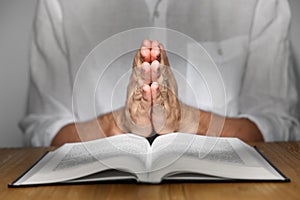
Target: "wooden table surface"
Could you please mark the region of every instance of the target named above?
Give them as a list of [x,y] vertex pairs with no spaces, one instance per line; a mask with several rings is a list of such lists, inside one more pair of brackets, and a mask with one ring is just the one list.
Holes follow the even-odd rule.
[[220,199],[232,199],[271,200],[278,199],[282,200],[293,199],[300,199],[300,142],[292,142],[286,143],[257,143],[255,144],[272,163],[282,171],[292,181],[288,183],[272,183],[268,182],[252,183],[189,183],[152,185],[138,184],[98,184],[76,185],[44,186],[20,188],[9,188],[6,186],[14,180],[40,158],[45,152],[52,148],[20,148],[0,149],[0,200],[4,200],[15,199],[19,200],[34,199],[71,199],[73,200],[80,199],[168,199],[172,200],[191,199],[211,199],[215,200]]

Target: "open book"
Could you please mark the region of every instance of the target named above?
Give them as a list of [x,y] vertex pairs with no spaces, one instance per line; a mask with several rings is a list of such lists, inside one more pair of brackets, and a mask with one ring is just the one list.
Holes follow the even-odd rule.
[[151,145],[145,138],[131,134],[125,134],[87,142],[79,143],[70,143],[62,146],[54,151],[49,152],[29,170],[9,186],[13,187],[18,186],[65,183],[77,183],[99,181],[132,180],[145,183],[159,183],[163,181],[234,181],[238,180],[253,181],[288,181],[288,179],[277,170],[254,148],[248,145],[236,138],[221,138],[179,133],[174,133],[156,137]]

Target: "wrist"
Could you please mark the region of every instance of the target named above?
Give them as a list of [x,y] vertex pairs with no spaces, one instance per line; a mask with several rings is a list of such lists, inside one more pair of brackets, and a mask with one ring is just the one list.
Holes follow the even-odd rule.
[[196,108],[194,108],[183,103],[180,104],[181,108],[181,114],[179,126],[179,129],[175,131],[177,131],[180,132],[196,134],[199,132],[200,113],[200,110]]
[[201,109],[200,114],[200,120],[199,125],[198,134],[204,135],[215,136],[223,136],[224,129],[225,125],[226,117],[221,116],[217,114],[211,113],[213,112],[203,111]]
[[119,109],[118,111],[105,114],[105,115],[100,116],[97,118],[99,126],[100,126],[102,133],[106,136],[111,136],[123,133],[125,132],[120,128],[119,127],[115,119],[116,118],[116,114],[114,114],[119,112]]
[[199,123],[198,127],[197,134],[203,135],[207,135],[206,134],[208,130],[210,120],[211,116],[211,113],[201,110],[199,110]]

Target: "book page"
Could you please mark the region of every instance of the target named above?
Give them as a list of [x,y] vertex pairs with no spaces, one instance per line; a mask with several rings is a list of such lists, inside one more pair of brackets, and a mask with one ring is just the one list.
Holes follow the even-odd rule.
[[282,178],[280,174],[271,167],[253,148],[236,138],[225,138],[202,136],[192,134],[175,133],[157,137],[152,146],[152,175],[153,181],[159,181],[158,176],[166,176],[171,173],[174,177],[174,172],[188,173],[192,172],[225,178],[238,179],[257,179],[261,180],[266,179],[277,179]]
[[34,184],[49,183],[67,181],[92,174],[109,169],[118,169],[133,173],[145,171],[147,158],[150,148],[148,141],[142,137],[130,134],[123,134],[121,135],[106,138],[82,143],[74,143],[66,144],[56,150],[45,157],[24,176],[17,182],[14,184]]

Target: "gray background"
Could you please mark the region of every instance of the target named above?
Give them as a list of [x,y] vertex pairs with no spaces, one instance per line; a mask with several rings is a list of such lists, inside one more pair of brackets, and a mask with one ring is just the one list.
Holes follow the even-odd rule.
[[0,147],[23,146],[23,136],[18,127],[18,122],[24,114],[27,96],[26,98],[28,83],[28,47],[34,12],[37,0],[0,0]]
[[[37,0],[0,0],[0,147],[12,147],[23,146],[23,136],[18,127],[18,122],[24,114],[26,107],[26,96],[28,85],[28,48],[35,8]],[[292,46],[295,57],[295,62],[298,67],[298,77],[300,77],[300,22],[300,0],[290,0],[291,4],[293,18],[291,30]]]

